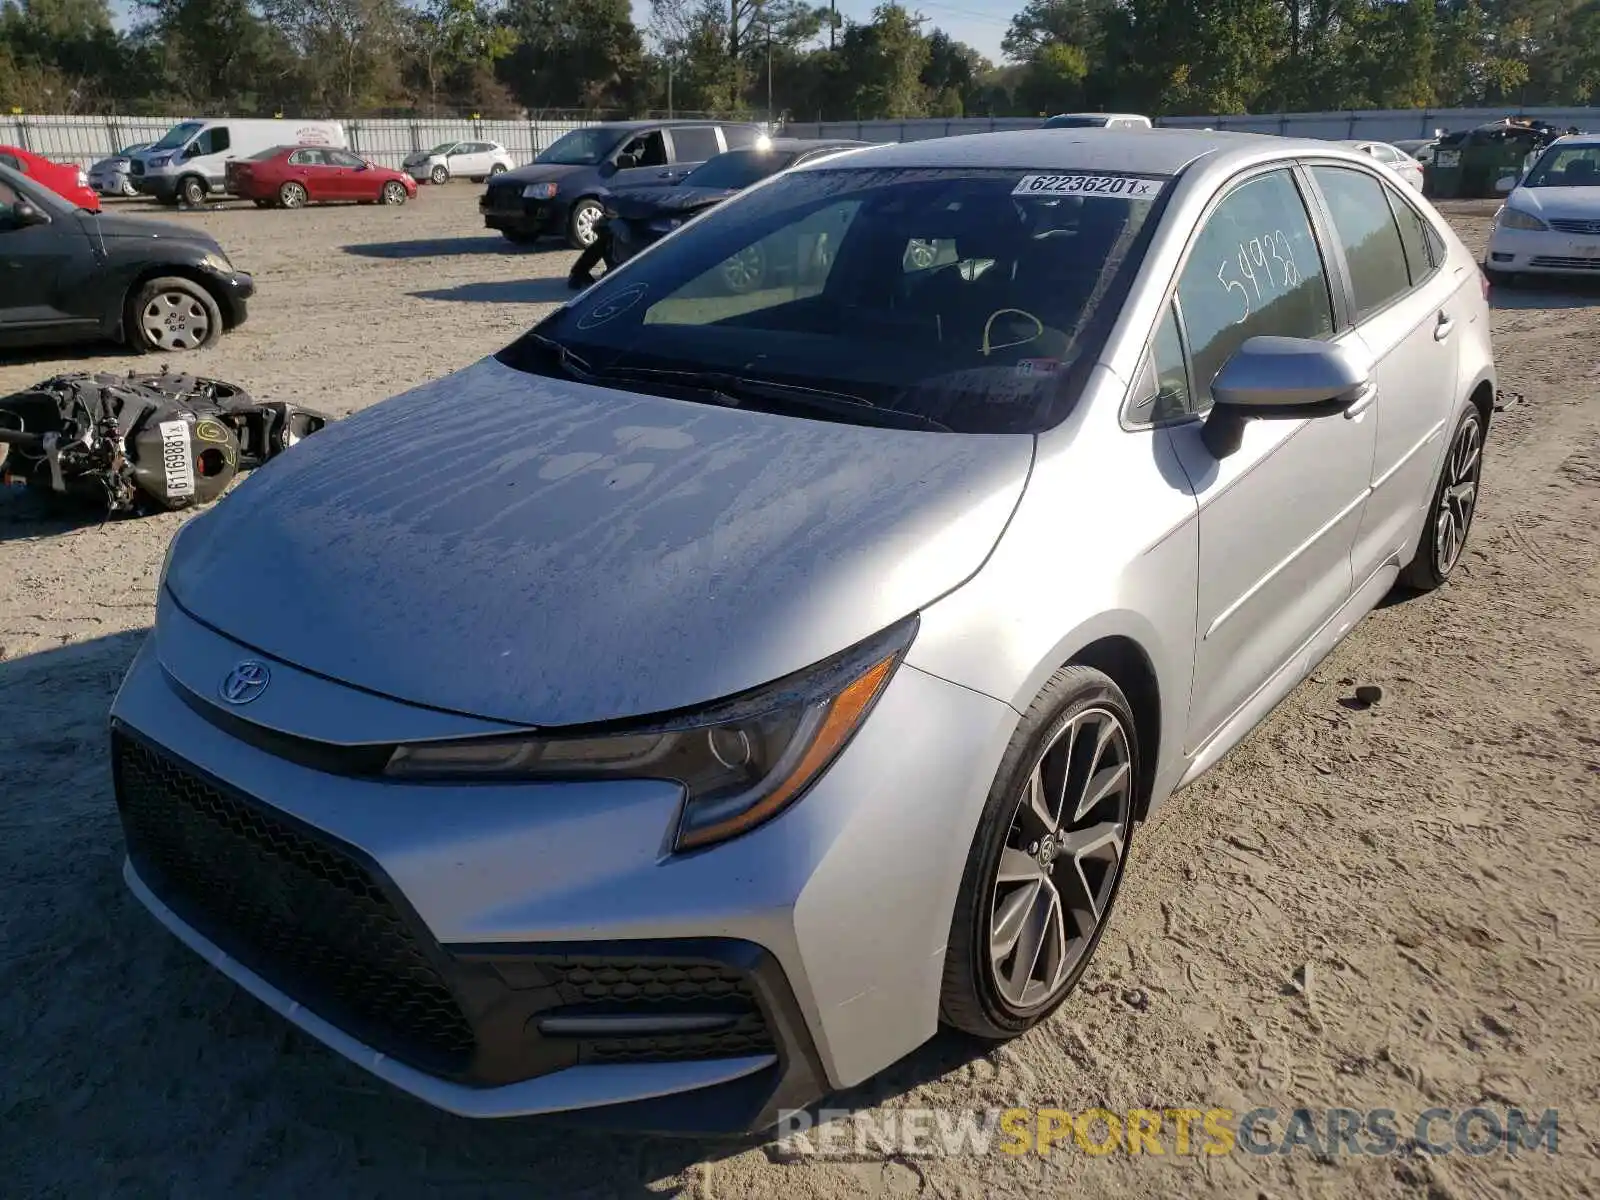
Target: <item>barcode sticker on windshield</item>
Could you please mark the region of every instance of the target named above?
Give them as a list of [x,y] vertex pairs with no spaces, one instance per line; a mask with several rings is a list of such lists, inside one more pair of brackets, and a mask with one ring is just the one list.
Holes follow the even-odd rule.
[[1129,199],[1155,199],[1167,182],[1162,178],[1063,173],[1056,174],[1024,176],[1015,187],[1013,195],[1069,195]]

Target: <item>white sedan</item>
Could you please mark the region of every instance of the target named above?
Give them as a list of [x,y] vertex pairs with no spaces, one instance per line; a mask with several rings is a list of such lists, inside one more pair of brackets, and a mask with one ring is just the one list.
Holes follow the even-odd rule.
[[1499,181],[1497,190],[1510,193],[1497,213],[1484,264],[1485,273],[1493,283],[1511,284],[1519,274],[1586,275],[1600,279],[1600,134],[1566,136],[1551,143],[1521,177],[1509,176]]
[[1389,143],[1367,140],[1354,140],[1344,143],[1366,154],[1394,170],[1408,184],[1420,193],[1423,187],[1423,170],[1421,164],[1411,155]]

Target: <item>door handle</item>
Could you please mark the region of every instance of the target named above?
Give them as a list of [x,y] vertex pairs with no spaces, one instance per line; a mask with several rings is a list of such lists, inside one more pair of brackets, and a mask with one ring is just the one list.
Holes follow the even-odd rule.
[[1448,338],[1454,327],[1454,320],[1446,313],[1440,311],[1434,331],[1434,340],[1441,342]]
[[1343,411],[1343,416],[1347,419],[1357,419],[1369,408],[1376,399],[1378,394],[1377,384],[1369,381],[1357,396]]

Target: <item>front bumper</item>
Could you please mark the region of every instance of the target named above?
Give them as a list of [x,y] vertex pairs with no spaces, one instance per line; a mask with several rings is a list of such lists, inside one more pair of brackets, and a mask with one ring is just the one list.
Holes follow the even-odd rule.
[[1586,276],[1600,278],[1600,231],[1587,235],[1556,231],[1511,230],[1496,225],[1491,234],[1483,265],[1492,270],[1509,273]]
[[220,302],[223,309],[226,326],[233,329],[248,319],[248,300],[253,296],[255,291],[253,277],[247,273],[236,271],[232,273],[212,273],[211,278],[217,283]]
[[532,236],[554,235],[563,233],[567,207],[559,199],[541,200],[525,198],[520,193],[520,188],[491,188],[480,198],[479,207],[486,228],[500,231]]
[[90,173],[88,177],[89,186],[103,196],[118,196],[123,195],[130,178],[129,174],[122,172],[112,173]]
[[135,189],[141,196],[151,197],[163,202],[171,202],[177,198],[177,177],[169,175],[156,175],[147,174],[131,176]]
[[[474,786],[410,785],[332,774],[285,750],[284,736],[456,736],[486,725],[357,693],[274,661],[271,687],[248,729],[203,699],[248,650],[192,621],[164,594],[157,629],[137,658],[113,706],[130,886],[164,923],[221,970],[319,1040],[427,1103],[470,1117],[582,1111],[585,1121],[672,1132],[723,1132],[770,1126],[780,1110],[861,1081],[913,1049],[936,1031],[945,936],[975,820],[1017,715],[1006,706],[903,665],[846,752],[803,800],[768,825],[715,849],[679,856],[664,850],[680,802],[676,786],[656,783]],[[672,989],[693,1030],[626,1023],[660,1015]]]

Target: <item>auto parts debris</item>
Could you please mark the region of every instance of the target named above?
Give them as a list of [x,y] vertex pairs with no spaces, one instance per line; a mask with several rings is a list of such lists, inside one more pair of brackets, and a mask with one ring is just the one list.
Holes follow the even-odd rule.
[[102,505],[108,515],[171,511],[207,504],[220,496],[239,471],[255,468],[326,425],[328,417],[287,402],[257,402],[235,384],[186,374],[164,372],[115,374],[72,373],[60,375],[0,399],[0,475],[35,490]]

